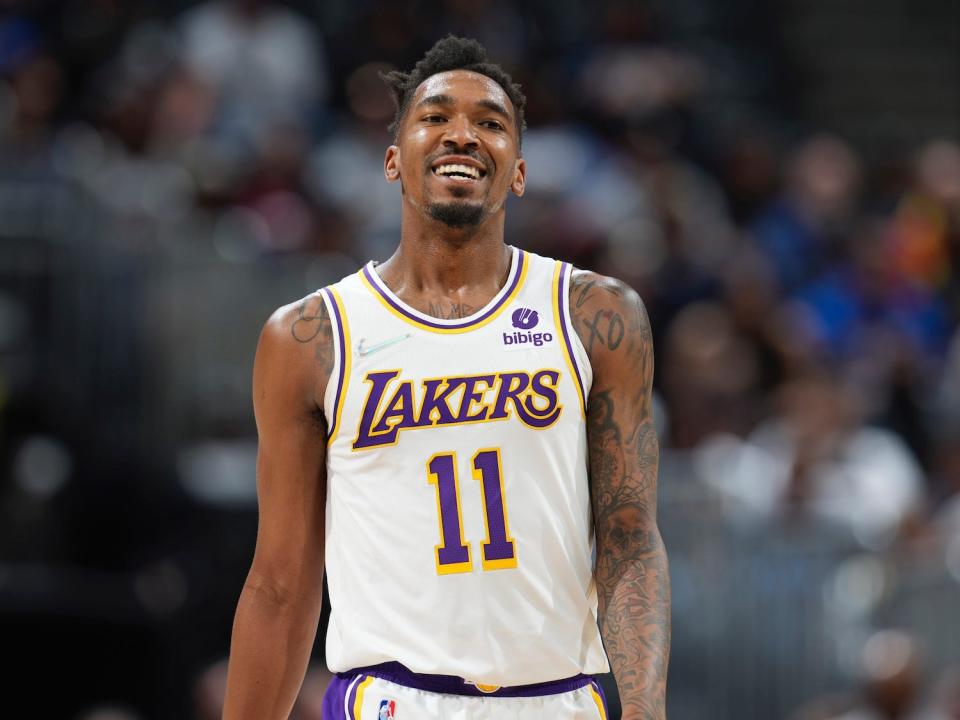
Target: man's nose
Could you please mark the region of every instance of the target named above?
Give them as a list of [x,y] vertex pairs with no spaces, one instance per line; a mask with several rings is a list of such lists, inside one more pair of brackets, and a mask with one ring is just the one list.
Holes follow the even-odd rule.
[[443,137],[443,142],[446,146],[469,147],[475,147],[479,145],[478,140],[471,122],[466,117],[458,115],[451,118],[446,125],[445,131]]

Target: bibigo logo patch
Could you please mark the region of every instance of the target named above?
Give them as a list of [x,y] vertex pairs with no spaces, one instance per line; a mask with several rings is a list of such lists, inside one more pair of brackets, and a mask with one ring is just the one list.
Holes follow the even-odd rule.
[[535,310],[520,307],[512,313],[512,321],[513,327],[522,330],[529,330],[537,325],[539,321],[539,313]]
[[534,332],[533,330],[538,325],[540,317],[537,310],[521,307],[513,311],[511,317],[512,329],[502,332],[502,341],[504,346],[512,350],[524,349],[531,346],[539,347],[554,340],[551,332]]

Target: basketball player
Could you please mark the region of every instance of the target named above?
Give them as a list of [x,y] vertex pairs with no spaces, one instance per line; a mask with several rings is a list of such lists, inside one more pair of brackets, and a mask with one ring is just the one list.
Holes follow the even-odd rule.
[[523,195],[526,167],[520,152],[524,99],[519,89],[475,41],[449,37],[436,44],[409,74],[392,73],[386,77],[398,103],[394,142],[385,153],[384,175],[402,189],[402,234],[395,254],[274,313],[262,332],[254,368],[254,403],[259,432],[258,478],[260,523],[255,556],[238,605],[233,633],[225,714],[226,720],[286,719],[305,671],[318,622],[323,568],[327,572],[332,608],[326,643],[326,662],[336,674],[324,699],[324,720],[558,718],[606,718],[604,702],[592,675],[614,669],[626,720],[663,718],[669,639],[669,584],[665,551],[654,519],[658,448],[651,417],[652,348],[648,321],[639,297],[622,283],[504,244],[504,206],[508,193]]

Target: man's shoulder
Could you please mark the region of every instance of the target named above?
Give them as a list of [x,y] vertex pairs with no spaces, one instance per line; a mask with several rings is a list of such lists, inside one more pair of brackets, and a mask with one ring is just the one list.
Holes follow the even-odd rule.
[[616,278],[591,271],[573,267],[571,274],[570,287],[571,307],[581,308],[589,302],[605,301],[610,302],[624,299],[629,303],[634,304],[640,300],[639,295],[626,283]]
[[646,316],[643,302],[638,293],[626,283],[616,278],[591,271],[574,268],[571,275],[569,294],[571,316],[575,321],[588,322],[598,318],[608,318],[618,314],[634,314],[639,310]]
[[274,341],[281,344],[295,343],[300,344],[309,344],[321,339],[325,330],[329,331],[329,313],[321,290],[317,290],[299,299],[281,306],[273,311],[264,326],[264,334]]
[[273,365],[292,375],[301,375],[312,382],[318,377],[324,387],[334,364],[333,330],[329,311],[321,290],[317,290],[293,302],[281,306],[272,313],[264,325],[257,350],[258,362]]
[[268,384],[274,386],[280,384],[291,388],[291,392],[305,398],[311,403],[321,406],[324,392],[335,362],[333,334],[329,311],[323,297],[323,292],[318,290],[274,310],[263,326],[257,348],[257,356],[254,365],[254,379],[270,379]]
[[571,276],[569,298],[571,321],[592,362],[617,351],[626,343],[633,346],[648,345],[652,339],[645,307],[638,293],[623,280],[586,270],[574,269]]

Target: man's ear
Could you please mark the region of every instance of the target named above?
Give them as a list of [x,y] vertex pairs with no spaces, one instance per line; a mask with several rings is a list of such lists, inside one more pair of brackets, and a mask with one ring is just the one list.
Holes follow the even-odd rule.
[[384,173],[385,177],[388,182],[395,182],[400,179],[399,158],[400,148],[395,145],[390,145],[386,151],[384,163]]
[[514,194],[519,197],[523,196],[525,189],[525,175],[526,171],[525,160],[521,157],[516,160],[514,176],[511,185],[511,189]]

